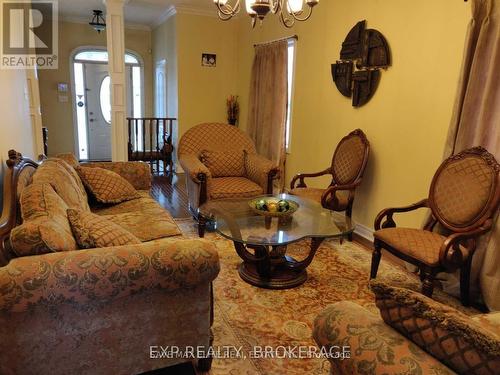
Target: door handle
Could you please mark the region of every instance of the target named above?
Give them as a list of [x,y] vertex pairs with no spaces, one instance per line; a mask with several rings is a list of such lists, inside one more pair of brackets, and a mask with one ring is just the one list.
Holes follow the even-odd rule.
[[89,122],[94,122],[94,119],[89,119]]

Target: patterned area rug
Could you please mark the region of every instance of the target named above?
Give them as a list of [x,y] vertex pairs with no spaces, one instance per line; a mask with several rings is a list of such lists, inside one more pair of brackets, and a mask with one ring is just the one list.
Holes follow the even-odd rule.
[[[214,345],[242,347],[247,359],[215,359],[210,374],[217,375],[279,375],[328,374],[330,366],[327,360],[320,358],[303,359],[283,358],[250,358],[251,348],[268,346],[273,347],[316,346],[312,336],[313,321],[317,314],[328,305],[340,301],[351,300],[378,314],[373,295],[368,287],[371,253],[358,245],[347,241],[340,245],[338,240],[324,241],[308,269],[308,280],[302,285],[296,288],[287,290],[267,290],[252,286],[240,279],[237,268],[241,260],[234,250],[233,243],[214,233],[207,233],[206,238],[214,241],[219,251],[221,266],[221,271],[214,283],[215,306]],[[403,285],[416,290],[420,290],[420,282],[416,276],[382,258],[378,277],[394,284]],[[290,245],[287,253],[299,260],[308,254],[309,240]],[[190,219],[178,219],[177,222],[185,237],[197,237],[195,222]],[[434,294],[434,299],[464,310],[458,301],[437,289]]]

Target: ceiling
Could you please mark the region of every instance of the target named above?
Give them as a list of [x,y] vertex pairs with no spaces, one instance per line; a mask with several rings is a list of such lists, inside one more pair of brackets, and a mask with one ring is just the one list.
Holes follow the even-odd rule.
[[[172,6],[179,8],[196,12],[213,12],[214,15],[218,14],[212,0],[128,0],[125,6],[125,22],[129,25],[136,25],[153,27],[162,21]],[[59,0],[59,12],[62,19],[77,21],[84,21],[91,18],[93,9],[105,10],[104,0]]]

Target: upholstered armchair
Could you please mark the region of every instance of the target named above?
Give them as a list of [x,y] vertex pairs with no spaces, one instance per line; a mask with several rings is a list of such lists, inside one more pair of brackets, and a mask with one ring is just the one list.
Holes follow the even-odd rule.
[[[369,142],[362,130],[358,129],[353,131],[343,138],[337,146],[333,156],[331,166],[320,172],[314,173],[300,173],[293,177],[290,188],[290,194],[309,198],[320,202],[326,208],[336,211],[346,211],[346,216],[351,217],[352,213],[352,208],[354,200],[355,190],[360,183],[368,160],[369,152]],[[320,177],[318,176],[331,175],[332,179],[330,185],[325,189],[308,187],[305,182],[305,178]]]
[[[374,246],[371,268],[371,278],[376,278],[382,249],[386,250],[404,260],[417,266],[423,283],[422,291],[425,296],[432,296],[435,275],[440,272],[453,272],[460,268],[460,278],[461,300],[464,305],[469,305],[469,293],[470,271],[477,238],[491,229],[493,218],[498,207],[499,198],[498,179],[500,167],[495,158],[482,147],[476,147],[464,151],[445,160],[434,175],[430,188],[429,197],[409,206],[397,208],[389,208],[380,212],[375,221]],[[420,208],[430,208],[432,216],[423,229],[397,228],[393,214],[409,212]],[[433,232],[437,223],[446,235]]]
[[178,154],[179,161],[186,174],[186,180],[189,204],[189,208],[193,215],[197,217],[197,208],[209,200],[242,197],[251,197],[272,193],[272,182],[278,171],[278,167],[269,160],[257,154],[253,141],[243,132],[234,126],[218,123],[204,123],[196,126],[187,131],[179,141]]

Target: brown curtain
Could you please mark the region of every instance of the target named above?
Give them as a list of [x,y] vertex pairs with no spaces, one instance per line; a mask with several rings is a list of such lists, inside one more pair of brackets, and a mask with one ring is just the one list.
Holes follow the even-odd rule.
[[[445,150],[445,158],[470,147],[481,145],[495,155],[496,159],[500,161],[500,135],[499,131],[500,117],[500,0],[472,0],[472,17],[467,32],[464,56],[458,90]],[[484,301],[490,310],[500,310],[500,221],[496,220],[496,224],[491,232],[480,239],[473,261],[471,280],[471,286],[475,285],[478,281]],[[444,287],[451,292],[458,290],[458,282],[454,280],[447,280]]]
[[287,105],[287,64],[287,40],[256,46],[252,72],[249,103],[248,133],[255,143],[259,153],[276,163],[280,168],[279,189],[283,189],[285,181],[284,168],[286,155],[285,148],[285,140]]

